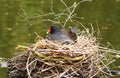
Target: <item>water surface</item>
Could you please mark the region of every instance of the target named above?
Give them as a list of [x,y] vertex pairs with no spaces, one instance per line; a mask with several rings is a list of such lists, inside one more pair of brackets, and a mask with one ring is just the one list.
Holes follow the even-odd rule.
[[[34,40],[36,36],[35,32],[36,32],[41,36],[44,38],[45,38],[45,34],[48,27],[51,25],[55,24],[60,25],[60,24],[53,22],[55,23],[50,22],[49,19],[54,20],[56,20],[54,15],[40,16],[46,14],[51,13],[51,8],[52,6],[55,13],[56,14],[60,13],[65,9],[66,9],[65,5],[59,0],[53,0],[53,3],[51,7],[51,0],[34,0],[36,1],[30,0],[0,0],[0,57],[6,58],[10,58],[14,56],[17,51],[16,52],[15,47],[18,45],[29,45],[30,43],[34,43]],[[105,46],[109,41],[116,50],[120,50],[120,0],[94,0],[91,2],[86,2],[82,3],[76,8],[74,13],[79,17],[81,17],[81,19],[76,19],[79,21],[84,25],[90,28],[90,24],[92,23],[96,31],[97,26],[99,26],[101,32],[102,38],[102,42]],[[6,70],[7,69],[3,68],[1,69],[0,70],[0,78],[8,78],[6,74]],[[68,6],[70,6],[75,2],[77,3],[81,0],[64,0],[67,5]],[[61,22],[62,24],[66,17],[62,17],[61,20]],[[120,64],[119,60],[114,64],[118,65]],[[67,26],[71,26],[73,24],[67,24]],[[117,70],[120,70],[118,67]]]

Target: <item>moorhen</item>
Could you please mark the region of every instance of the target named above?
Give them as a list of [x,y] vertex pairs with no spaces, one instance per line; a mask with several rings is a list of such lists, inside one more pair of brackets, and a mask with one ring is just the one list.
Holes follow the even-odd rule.
[[77,38],[76,31],[74,31],[78,29],[77,28],[73,28],[72,30],[72,28],[68,29],[64,30],[66,29],[61,29],[57,26],[50,26],[52,27],[48,28],[47,34],[48,33],[47,39],[49,40],[56,41],[66,41],[75,42]]

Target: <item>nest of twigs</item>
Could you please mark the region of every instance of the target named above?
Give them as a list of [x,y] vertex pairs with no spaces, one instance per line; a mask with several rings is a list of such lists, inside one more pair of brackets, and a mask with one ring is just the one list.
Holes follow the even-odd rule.
[[105,75],[103,69],[105,69],[109,70],[107,66],[112,62],[114,62],[109,59],[108,58],[106,54],[110,52],[111,52],[111,50],[107,48],[103,47],[100,46],[98,41],[97,40],[92,34],[84,32],[81,32],[77,39],[77,42],[73,44],[64,45],[60,42],[55,42],[44,39],[42,39],[38,40],[35,44],[33,44],[30,46],[18,46],[18,48],[20,48],[24,49],[25,52],[13,58],[8,61],[8,72],[11,77],[16,78],[89,78],[100,77],[102,74],[102,78]]

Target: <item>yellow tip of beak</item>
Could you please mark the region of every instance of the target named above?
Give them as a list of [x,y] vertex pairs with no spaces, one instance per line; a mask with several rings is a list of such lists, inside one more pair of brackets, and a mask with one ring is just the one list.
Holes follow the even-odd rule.
[[46,34],[49,34],[49,32],[46,32]]

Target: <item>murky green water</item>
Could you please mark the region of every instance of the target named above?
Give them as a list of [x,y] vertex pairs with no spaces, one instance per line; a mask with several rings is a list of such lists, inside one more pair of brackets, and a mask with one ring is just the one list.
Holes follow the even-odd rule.
[[[53,0],[53,4],[51,7],[51,0],[8,0],[0,0],[0,57],[6,58],[10,58],[14,56],[16,51],[15,48],[18,45],[29,45],[30,43],[34,43],[34,40],[36,36],[35,32],[36,32],[43,37],[45,37],[46,29],[49,26],[55,24],[59,25],[61,24],[50,22],[52,20],[56,20],[54,15],[52,15],[47,13],[51,13],[51,8],[52,6],[55,13],[56,14],[63,12],[64,8],[65,10],[66,8],[63,3],[59,0]],[[79,19],[80,18],[75,18],[80,22],[88,27],[91,26],[88,24],[92,23],[94,28],[96,28],[98,25],[100,29],[102,37],[102,43],[106,45],[107,41],[108,43],[109,41],[116,50],[120,50],[120,0],[94,0],[91,2],[86,2],[82,3],[78,6],[76,8],[74,13],[78,15],[76,16],[82,17]],[[0,69],[0,78],[7,78],[6,71],[6,69],[2,68],[4,69]],[[76,1],[76,5],[80,0],[64,0],[67,5],[70,6]],[[64,19],[67,17],[63,16],[60,21],[63,25]],[[120,64],[118,60],[115,65],[119,65]],[[67,26],[73,25],[68,23]],[[44,15],[44,14],[48,14],[49,15]],[[68,13],[67,10],[66,13]],[[45,16],[40,16],[43,15]]]

